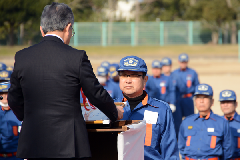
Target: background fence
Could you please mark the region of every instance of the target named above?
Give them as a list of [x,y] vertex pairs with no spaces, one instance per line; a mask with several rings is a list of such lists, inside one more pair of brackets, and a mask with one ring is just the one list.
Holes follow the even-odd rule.
[[[137,22],[139,23],[131,22],[116,22],[112,23],[104,22],[100,23],[92,22],[75,22],[74,25],[75,36],[71,40],[71,45],[75,46],[84,45],[106,46],[123,45],[129,45],[133,46],[142,45],[159,45],[186,44],[190,45],[199,44],[204,44],[208,43],[212,41],[211,36],[211,30],[207,29],[202,26],[201,22],[185,21],[183,22]],[[223,35],[219,34],[219,43],[222,44],[222,36]]]

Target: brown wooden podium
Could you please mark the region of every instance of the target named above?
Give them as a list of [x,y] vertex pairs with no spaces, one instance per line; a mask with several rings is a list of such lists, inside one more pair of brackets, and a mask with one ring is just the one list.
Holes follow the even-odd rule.
[[118,156],[117,141],[118,133],[125,131],[129,129],[126,125],[139,123],[141,121],[139,120],[118,121],[117,122],[110,124],[109,121],[103,120],[99,120],[95,121],[86,121],[86,124],[88,132],[89,140],[92,156],[93,157],[89,159],[92,160],[118,160]]

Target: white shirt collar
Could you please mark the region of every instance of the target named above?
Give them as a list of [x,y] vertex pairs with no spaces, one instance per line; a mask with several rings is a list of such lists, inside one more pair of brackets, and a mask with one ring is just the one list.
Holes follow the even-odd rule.
[[64,43],[63,39],[59,36],[55,34],[47,34],[44,36],[53,36],[57,37],[62,40],[63,44]]

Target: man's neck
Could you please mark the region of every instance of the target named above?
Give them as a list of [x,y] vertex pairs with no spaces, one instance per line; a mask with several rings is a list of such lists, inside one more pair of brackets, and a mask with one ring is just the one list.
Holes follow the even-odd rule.
[[210,110],[200,112],[199,110],[199,115],[203,117],[208,115],[209,114],[211,110],[209,109]]
[[235,111],[233,112],[228,114],[224,114],[225,117],[234,117]]
[[55,31],[51,32],[47,32],[45,35],[45,36],[49,34],[53,34],[59,36],[61,39],[62,37],[63,42],[64,40],[64,36],[63,32],[58,31]]
[[171,72],[163,73],[167,76],[170,76],[171,74]]

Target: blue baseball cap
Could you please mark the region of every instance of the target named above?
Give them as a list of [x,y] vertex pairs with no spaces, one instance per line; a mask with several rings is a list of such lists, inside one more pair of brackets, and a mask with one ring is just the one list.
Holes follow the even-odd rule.
[[222,92],[221,90],[219,97],[219,101],[235,101],[236,99],[236,95],[234,91],[230,90],[223,90]]
[[200,84],[196,86],[194,96],[202,94],[200,95],[203,95],[213,96],[213,90],[211,86],[207,84]]
[[130,71],[143,72],[147,73],[147,66],[144,60],[136,56],[129,56],[122,58],[120,61],[120,65],[118,71],[128,70]]
[[1,71],[0,72],[0,80],[10,80],[10,79],[12,72],[11,71],[3,70]]
[[101,66],[97,68],[97,75],[100,76],[104,76],[108,75],[108,68]]
[[161,61],[161,65],[164,66],[168,66],[172,65],[172,60],[170,58],[166,57],[164,57]]
[[13,71],[14,66],[13,68],[13,66],[9,66],[5,69],[8,71]]
[[109,62],[105,61],[103,61],[100,66],[107,68],[109,68],[110,64]]
[[180,62],[188,62],[189,58],[187,54],[185,53],[181,53],[183,54],[180,54],[178,58]]
[[6,64],[0,62],[0,70],[6,70],[7,67]]
[[158,60],[154,60],[152,63],[152,68],[162,68],[161,62]]
[[115,63],[111,63],[113,64],[110,64],[109,70],[109,74],[111,78],[112,78],[118,75],[118,72],[117,71],[119,67],[119,64]]
[[0,83],[0,92],[8,92],[8,90],[10,87],[10,83],[8,82],[4,82]]

